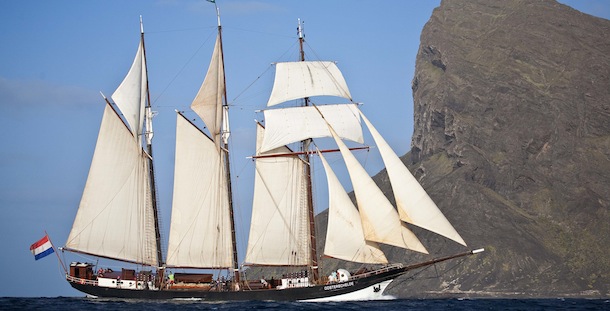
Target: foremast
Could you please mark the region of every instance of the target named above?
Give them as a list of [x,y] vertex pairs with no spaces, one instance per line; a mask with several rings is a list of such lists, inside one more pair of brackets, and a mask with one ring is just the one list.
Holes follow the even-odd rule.
[[[303,153],[302,157],[305,164],[305,176],[307,188],[307,198],[308,216],[310,235],[310,265],[312,272],[312,277],[314,284],[319,280],[319,273],[317,255],[317,253],[315,223],[315,215],[313,201],[313,196],[311,174],[311,165],[309,153],[309,150],[312,139],[310,138],[301,142],[301,148]],[[304,44],[304,40],[303,25],[300,19],[298,21],[297,33],[299,40],[299,47],[300,61],[305,62],[305,55],[303,46]],[[305,97],[303,100],[303,106],[309,106],[310,104],[309,97]]]

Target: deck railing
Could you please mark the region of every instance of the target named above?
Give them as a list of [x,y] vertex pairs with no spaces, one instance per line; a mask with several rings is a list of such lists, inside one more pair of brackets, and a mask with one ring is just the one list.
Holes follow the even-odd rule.
[[85,284],[89,285],[93,285],[97,286],[98,284],[97,280],[92,280],[79,278],[68,275],[66,275],[66,280],[73,283]]
[[370,271],[360,274],[351,276],[349,280],[353,280],[367,277],[384,273],[389,271],[398,269],[403,268],[403,265],[399,263],[395,264],[393,264],[383,267],[383,268]]

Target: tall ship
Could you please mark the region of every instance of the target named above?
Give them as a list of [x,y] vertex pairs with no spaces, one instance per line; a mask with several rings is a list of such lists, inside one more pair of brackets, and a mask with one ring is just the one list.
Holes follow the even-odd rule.
[[[136,57],[124,80],[106,102],[96,146],[83,194],[70,234],[61,250],[131,264],[131,268],[109,269],[95,263],[73,262],[66,268],[66,279],[73,288],[91,296],[146,299],[192,298],[213,301],[260,300],[322,301],[377,299],[384,297],[385,288],[395,279],[412,270],[483,251],[467,249],[465,242],[353,100],[341,71],[333,61],[307,61],[303,52],[304,36],[299,21],[298,36],[301,52],[298,61],[277,63],[274,84],[264,114],[264,123],[257,123],[254,193],[247,251],[241,264],[237,250],[229,151],[229,106],[227,102],[221,26],[218,13],[218,32],[207,74],[190,108],[205,122],[205,131],[177,111],[173,199],[167,250],[162,245],[155,181],[153,146],[153,127],[143,26]],[[464,252],[411,265],[389,261],[379,246],[383,244],[427,254],[427,249],[405,223],[431,231],[464,246]],[[363,124],[368,129],[387,169],[396,205],[392,205],[345,144],[345,140],[363,143]],[[312,188],[311,161],[317,156],[324,167],[328,186],[328,225],[323,255],[317,253]],[[357,204],[352,202],[323,154],[333,151],[341,154],[350,177]],[[358,263],[363,267],[355,271],[340,269],[324,272],[320,261],[328,257]],[[272,267],[276,274],[268,278],[247,279],[242,266]],[[319,150],[315,141],[321,138],[336,142],[336,149]],[[331,96],[343,102],[339,104],[316,104],[314,98]]]

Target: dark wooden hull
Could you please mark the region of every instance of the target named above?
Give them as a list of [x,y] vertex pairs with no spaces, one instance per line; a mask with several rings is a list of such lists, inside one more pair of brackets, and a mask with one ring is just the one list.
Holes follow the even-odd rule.
[[[77,290],[96,297],[113,298],[142,299],[199,299],[207,301],[236,301],[259,300],[288,301],[295,301],[321,299],[339,296],[370,288],[371,294],[380,294],[381,287],[375,287],[385,281],[392,280],[406,271],[401,268],[344,282],[307,287],[302,287],[282,289],[268,289],[252,290],[230,291],[214,291],[186,289],[140,290],[102,287],[92,284],[82,284],[78,282],[69,282],[71,286]],[[367,293],[362,293],[365,298]]]
[[[409,271],[444,261],[477,253],[483,250],[476,250],[441,258],[404,267],[388,268],[371,272],[363,276],[353,278],[348,281],[324,285],[279,289],[244,290],[238,291],[219,291],[184,289],[143,290],[101,287],[91,282],[80,282],[73,279],[69,281],[70,285],[77,290],[93,296],[107,298],[146,299],[200,299],[206,301],[239,301],[258,300],[285,301],[330,300],[337,298],[337,300],[349,300],[368,299],[365,297],[380,297],[388,284],[392,280]],[[358,296],[345,296],[358,291]]]

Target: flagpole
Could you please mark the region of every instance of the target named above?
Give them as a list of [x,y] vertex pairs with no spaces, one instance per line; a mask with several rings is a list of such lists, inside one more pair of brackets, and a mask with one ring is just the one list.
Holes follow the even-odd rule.
[[54,251],[55,254],[56,252],[56,255],[62,268],[63,268],[65,275],[69,274],[61,258],[60,257],[58,252],[48,234],[45,229],[45,234],[47,237]]

